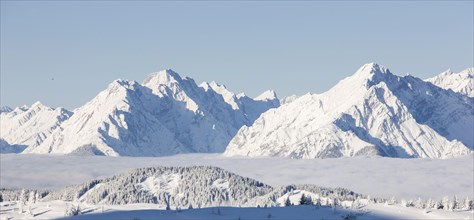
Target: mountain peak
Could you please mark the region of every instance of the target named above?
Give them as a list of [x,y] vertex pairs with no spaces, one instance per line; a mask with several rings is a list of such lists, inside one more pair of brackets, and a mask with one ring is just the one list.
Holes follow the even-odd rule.
[[34,103],[33,103],[31,107],[31,109],[38,108],[40,109],[45,108],[49,108],[43,104],[39,101],[38,101]]
[[122,87],[126,89],[133,89],[137,84],[138,83],[134,81],[119,79],[117,79],[108,85],[109,90],[115,90]]
[[357,70],[355,75],[370,75],[383,74],[390,73],[390,71],[386,68],[376,63],[369,63],[365,64]]
[[277,99],[277,95],[276,95],[275,91],[271,90],[268,90],[264,92],[255,98],[255,100],[259,100],[261,101],[268,100],[272,100]]
[[220,88],[227,89],[225,85],[217,83],[218,82],[212,81],[208,84],[212,87],[211,88],[215,89]]
[[473,75],[474,73],[474,67],[470,67],[472,68],[468,68],[460,72],[461,73],[467,73],[469,75]]
[[161,71],[152,73],[148,75],[148,77],[144,80],[142,84],[145,85],[153,84],[156,85],[163,84],[168,85],[169,83],[178,82],[182,80],[181,76],[177,73],[175,72],[171,69],[166,69]]

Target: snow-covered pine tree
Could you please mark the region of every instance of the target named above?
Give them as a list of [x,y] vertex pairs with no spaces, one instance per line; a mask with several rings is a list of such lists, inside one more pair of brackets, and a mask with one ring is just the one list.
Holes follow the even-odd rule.
[[463,205],[462,209],[467,210],[474,210],[474,203],[472,199],[469,199],[469,197],[466,197],[463,203]]
[[414,206],[415,208],[422,209],[424,208],[424,206],[423,202],[420,197],[416,200],[415,199]]
[[444,207],[442,201],[436,201],[434,207],[436,209],[444,209]]
[[317,207],[315,208],[319,208],[321,205],[321,199],[318,197],[315,202],[314,205]]
[[457,196],[454,196],[452,200],[448,203],[451,204],[448,206],[450,206],[449,210],[454,211],[454,210],[458,210],[459,208],[459,202]]
[[401,199],[401,206],[406,207],[408,207],[408,203],[405,199]]
[[26,204],[25,197],[26,197],[26,193],[27,193],[25,189],[22,189],[21,192],[18,203],[19,203],[19,213],[23,213],[23,209]]
[[306,205],[306,198],[304,192],[301,196],[300,200],[299,201],[299,205]]
[[429,198],[425,204],[425,208],[427,209],[431,209],[434,208],[435,204],[435,202],[431,199],[433,198]]
[[313,205],[313,201],[311,196],[307,196],[306,199],[306,205]]
[[392,205],[396,204],[396,200],[395,197],[392,196],[390,199],[390,200],[387,201],[386,204],[391,205]]
[[289,197],[289,195],[285,201],[285,206],[287,207],[292,205],[290,200]]
[[81,209],[79,205],[75,206],[72,204],[66,204],[65,216],[76,216],[80,214],[81,214]]
[[164,193],[164,196],[163,196],[166,206],[166,210],[171,210],[170,205],[170,197],[169,193]]
[[36,196],[36,191],[32,190],[29,192],[28,204],[34,204],[36,203],[36,199],[35,194]]
[[35,203],[39,202],[40,198],[40,195],[38,191],[35,191],[35,195],[34,202],[35,200],[34,204]]
[[451,209],[450,204],[449,198],[446,196],[444,197],[443,197],[441,201],[442,207],[444,210],[449,210]]

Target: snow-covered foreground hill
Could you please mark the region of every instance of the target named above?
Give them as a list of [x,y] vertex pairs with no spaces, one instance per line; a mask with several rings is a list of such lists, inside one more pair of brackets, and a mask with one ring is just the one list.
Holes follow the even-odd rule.
[[346,217],[355,217],[359,219],[375,220],[386,219],[473,219],[473,213],[469,211],[464,211],[454,212],[442,210],[424,210],[411,207],[404,207],[396,205],[371,204],[358,209],[342,208],[333,209],[329,207],[300,206],[280,207],[259,208],[253,207],[244,208],[230,207],[217,207],[197,209],[184,209],[179,212],[172,210],[164,210],[165,207],[151,204],[109,205],[83,205],[82,208],[86,214],[68,217],[64,216],[66,207],[75,204],[61,201],[54,201],[50,202],[41,202],[33,205],[33,217],[27,216],[18,213],[18,205],[10,203],[0,203],[0,216],[11,217],[15,219],[120,219],[132,220],[137,219],[145,220],[150,219],[239,219],[279,219],[283,220],[306,219],[343,219]]
[[404,159],[377,157],[373,158],[364,158],[360,157],[350,158],[301,160],[282,158],[229,158],[214,154],[188,154],[165,157],[93,157],[38,155],[28,154],[2,154],[0,159],[0,178],[2,187],[12,187],[54,189],[120,173],[134,168],[160,166],[158,165],[171,166],[208,165],[217,166],[240,175],[252,178],[273,186],[279,186],[291,184],[314,184],[326,187],[344,187],[366,195],[415,199],[419,197],[440,199],[444,196],[463,195],[473,197],[474,187],[474,157],[465,157],[442,160],[436,159]]

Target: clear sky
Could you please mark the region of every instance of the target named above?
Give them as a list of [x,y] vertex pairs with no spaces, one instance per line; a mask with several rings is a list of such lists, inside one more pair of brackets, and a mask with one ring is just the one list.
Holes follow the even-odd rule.
[[260,1],[256,2],[242,1],[223,2],[203,1],[158,2],[150,1],[68,1],[1,1],[1,104],[13,107],[40,101],[52,107],[63,106],[70,109],[82,106],[116,78],[135,80],[141,82],[149,73],[167,68],[171,68],[182,75],[194,78],[197,83],[213,80],[226,85],[230,90],[255,96],[267,89],[274,89],[280,97],[295,94],[324,92],[342,79],[352,74],[364,63],[376,62],[385,66],[398,75],[408,73],[423,78],[431,77],[449,68],[456,72],[474,66],[473,1],[379,1],[346,2],[311,1]]

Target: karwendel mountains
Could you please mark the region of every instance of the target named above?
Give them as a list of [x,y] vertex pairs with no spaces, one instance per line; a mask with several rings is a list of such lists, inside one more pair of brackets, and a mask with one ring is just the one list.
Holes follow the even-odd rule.
[[192,78],[178,76],[172,69],[150,74],[142,83],[124,80],[116,80],[85,105],[71,112],[62,108],[52,109],[38,102],[30,107],[9,108],[2,106],[0,114],[1,125],[0,148],[2,152],[40,153],[121,156],[158,156],[199,152],[215,152],[230,156],[314,158],[369,156],[444,158],[471,154],[474,147],[473,68],[458,73],[446,72],[425,81],[412,76],[401,77],[393,74],[387,69],[374,63],[364,65],[353,75],[341,81],[327,92],[320,94],[308,94],[285,99],[281,104],[274,91],[267,91],[254,99],[242,94],[235,94],[215,82],[196,84]]
[[[199,86],[190,78],[180,76],[171,70],[166,70],[150,74],[146,80],[141,84],[134,81],[116,80],[94,98],[83,106],[75,110],[72,115],[66,111],[49,109],[38,103],[29,108],[18,108],[1,114],[1,137],[9,144],[27,145],[23,153],[49,153],[91,155],[124,156],[156,156],[200,152],[223,152],[228,143],[242,125],[250,125],[263,112],[271,108],[279,106],[279,101],[273,92],[262,99],[253,99],[243,95],[236,95],[229,91],[225,87],[214,82],[204,83]],[[32,117],[31,110],[38,116]],[[28,122],[30,126],[23,126]]]

